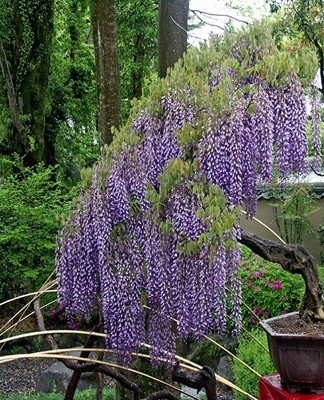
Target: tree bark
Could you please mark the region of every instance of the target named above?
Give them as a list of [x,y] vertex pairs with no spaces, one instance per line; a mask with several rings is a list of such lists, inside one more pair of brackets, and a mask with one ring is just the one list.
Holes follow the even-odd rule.
[[111,143],[113,137],[111,127],[120,127],[121,119],[120,79],[118,58],[117,35],[116,10],[116,0],[92,0],[91,18],[92,24],[94,46],[95,50],[96,68],[98,99],[98,128],[101,140],[101,148]]
[[294,245],[282,244],[262,238],[250,233],[242,231],[241,236],[241,243],[245,245],[249,248],[256,254],[268,261],[280,264],[284,270],[293,274],[300,274],[305,282],[305,293],[300,306],[299,313],[301,318],[311,321],[318,320],[324,320],[324,314],[322,300],[322,288],[319,279],[319,277],[314,258],[310,255],[304,247],[300,245]]
[[136,35],[134,54],[133,60],[135,68],[132,73],[133,77],[132,88],[132,98],[139,98],[142,94],[143,81],[144,75],[144,69],[139,67],[143,65],[145,56],[144,39],[142,35],[139,30]]
[[176,62],[183,56],[187,49],[187,36],[188,22],[189,0],[159,0],[159,13],[158,36],[158,76],[162,78],[166,76],[168,68],[173,67]]
[[214,373],[210,367],[203,367],[202,369],[195,372],[189,373],[185,371],[180,369],[179,363],[177,362],[173,369],[172,376],[173,380],[178,383],[183,384],[187,386],[192,388],[197,389],[197,394],[203,388],[205,389],[207,400],[217,400],[216,389],[216,379]]

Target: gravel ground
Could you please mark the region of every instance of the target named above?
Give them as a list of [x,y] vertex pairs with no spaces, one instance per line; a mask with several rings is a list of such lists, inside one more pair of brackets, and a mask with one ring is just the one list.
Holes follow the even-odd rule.
[[35,389],[41,372],[45,370],[53,361],[41,359],[37,360],[24,359],[22,360],[9,362],[0,364],[0,393],[8,396],[12,394],[20,394],[24,393],[27,394],[35,393]]
[[[0,394],[7,396],[14,394],[31,394],[35,393],[36,385],[42,371],[49,367],[49,365],[55,361],[40,359],[36,360],[24,359],[11,362],[0,364]],[[233,400],[234,398],[231,392],[218,386],[217,391],[218,400]]]

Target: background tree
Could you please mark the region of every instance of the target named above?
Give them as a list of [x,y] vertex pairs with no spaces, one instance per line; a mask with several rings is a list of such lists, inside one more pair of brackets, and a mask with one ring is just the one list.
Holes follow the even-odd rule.
[[70,202],[75,192],[67,191],[62,181],[54,179],[56,172],[54,168],[41,166],[33,167],[26,167],[17,159],[15,164],[16,174],[4,178],[0,185],[0,265],[2,272],[0,279],[0,301],[4,301],[26,292],[36,290],[40,287],[53,270],[55,257],[56,237],[61,225],[63,215],[67,214]]
[[1,6],[4,23],[1,27],[0,63],[3,77],[6,87],[6,92],[11,118],[11,123],[1,142],[2,153],[11,154],[16,153],[25,157],[25,163],[33,165],[42,161],[49,162],[52,158],[51,154],[46,153],[47,139],[45,132],[45,123],[48,81],[53,34],[54,0],[40,1],[26,1],[16,0],[12,2],[3,0]]
[[167,69],[175,64],[183,55],[187,49],[188,11],[189,13],[189,0],[159,0],[159,12],[158,35],[158,77],[165,77],[167,73]]
[[142,95],[143,86],[156,77],[157,65],[157,41],[158,19],[158,6],[156,0],[135,0],[129,1],[117,0],[117,15],[118,37],[119,55],[121,75],[122,117],[125,123],[130,111],[131,99],[138,98]]
[[295,21],[298,27],[303,34],[306,40],[314,46],[319,60],[319,69],[322,86],[320,90],[324,95],[324,5],[322,0],[309,0],[303,1],[299,0],[295,0],[288,3],[294,13]]
[[46,120],[46,127],[48,134],[52,139],[52,143],[55,149],[55,160],[60,166],[59,170],[66,181],[71,183],[80,180],[80,169],[92,165],[99,155],[99,139],[96,125],[97,99],[94,48],[93,50],[89,5],[88,0],[77,1],[73,0],[65,1],[57,0],[57,11],[55,15],[55,32],[49,84],[49,97],[48,112]]
[[273,13],[280,13],[282,20],[282,31],[291,38],[296,38],[303,39],[305,43],[314,47],[318,58],[319,70],[322,87],[320,90],[323,95],[324,91],[324,33],[323,29],[324,23],[324,3],[320,0],[269,0],[268,2]]
[[98,93],[98,129],[100,136],[101,147],[110,144],[112,140],[112,127],[119,128],[121,121],[120,77],[117,40],[117,21],[116,0],[92,0],[91,5],[91,15],[96,64],[96,70]]

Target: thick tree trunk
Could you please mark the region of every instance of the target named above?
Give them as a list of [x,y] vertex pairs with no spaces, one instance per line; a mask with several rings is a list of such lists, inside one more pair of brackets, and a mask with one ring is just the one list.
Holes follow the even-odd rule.
[[92,0],[92,26],[95,51],[98,98],[98,128],[101,139],[101,147],[111,144],[112,138],[112,127],[119,127],[121,122],[120,78],[118,58],[117,37],[116,10],[116,0]]
[[135,47],[134,51],[135,53],[133,59],[134,64],[135,68],[132,73],[133,77],[132,88],[132,98],[138,98],[142,95],[142,91],[144,74],[144,69],[139,67],[144,64],[145,53],[144,40],[143,36],[139,30],[136,34]]
[[[45,124],[47,93],[54,24],[53,26],[54,14],[54,0],[31,0],[27,1],[19,0],[14,1],[14,8],[16,28],[16,34],[15,43],[18,45],[14,52],[15,80],[16,92],[19,98],[18,101],[21,105],[25,121],[25,126],[28,130],[28,136],[26,161],[30,166],[43,161],[46,162]],[[18,142],[23,138],[18,136]]]
[[186,52],[187,46],[188,12],[189,12],[189,0],[159,0],[159,14],[158,37],[158,77],[165,77],[167,73],[167,69],[174,66],[174,65],[183,55]]
[[216,380],[215,375],[211,368],[207,367],[204,367],[200,370],[190,373],[181,369],[178,362],[174,367],[172,373],[172,377],[175,382],[185,385],[192,388],[197,389],[197,394],[204,387],[207,399],[208,400],[217,400],[216,387]]
[[324,320],[324,313],[322,301],[322,288],[319,279],[318,273],[314,259],[306,250],[302,245],[294,245],[282,244],[269,240],[264,239],[250,233],[243,231],[241,235],[241,243],[249,247],[252,251],[266,260],[279,264],[287,271],[293,274],[300,274],[305,282],[305,293],[299,309],[300,317],[306,320]]

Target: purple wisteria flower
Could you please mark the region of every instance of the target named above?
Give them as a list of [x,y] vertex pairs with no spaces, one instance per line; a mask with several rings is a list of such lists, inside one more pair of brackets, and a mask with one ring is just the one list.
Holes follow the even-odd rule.
[[266,90],[261,86],[259,91],[255,97],[257,109],[252,118],[252,127],[255,144],[255,152],[257,167],[261,180],[265,183],[271,183],[273,172],[273,145],[274,123],[274,114],[271,101]]
[[[272,88],[255,73],[241,78],[234,69],[212,66],[206,81],[211,89],[202,95],[217,96],[222,87],[221,79],[226,79],[226,89],[232,95],[223,110],[218,110],[212,103],[200,104],[202,94],[196,96],[194,89],[170,87],[167,93],[157,102],[156,112],[144,110],[133,122],[131,132],[139,140],[133,145],[126,144],[107,162],[102,160],[94,167],[91,187],[82,193],[68,223],[60,235],[56,261],[58,284],[58,298],[72,325],[74,317],[101,314],[106,340],[106,346],[114,351],[123,364],[131,361],[131,352],[138,350],[145,341],[150,345],[150,353],[157,365],[164,360],[173,364],[177,338],[187,339],[192,334],[198,341],[203,335],[213,332],[225,334],[230,319],[233,335],[241,330],[241,284],[238,272],[241,256],[239,244],[240,230],[230,220],[223,223],[222,217],[238,206],[245,206],[249,218],[256,214],[257,182],[270,183],[275,165],[281,177],[286,179],[291,173],[305,172],[307,165],[307,147],[305,131],[306,118],[304,94],[300,84],[295,76],[291,75],[284,86]],[[245,47],[245,41],[233,45],[232,57],[253,66],[263,51],[259,46]],[[182,180],[170,178],[168,192],[164,194],[161,176],[175,158],[190,171]],[[224,192],[226,199],[218,212],[217,207],[207,215],[210,206],[214,204],[208,197],[214,184]],[[186,128],[200,130],[185,141],[187,148],[181,148],[179,138],[182,133],[187,133]],[[160,204],[150,203],[148,187],[153,187]],[[279,282],[273,281],[273,290],[280,290]],[[313,126],[318,135],[319,116]],[[314,143],[316,151],[320,151],[318,137]],[[253,56],[245,61],[246,51]],[[230,289],[230,296],[224,291]]]
[[201,205],[195,195],[193,194],[188,186],[188,182],[183,181],[170,195],[166,205],[165,216],[170,220],[175,231],[178,236],[182,236],[189,240],[196,240],[200,234],[204,231],[204,227],[200,219],[196,215],[197,208]]
[[313,154],[312,166],[315,171],[320,171],[322,164],[322,155],[321,132],[321,93],[318,89],[313,89],[310,99],[311,99],[311,118],[312,140],[312,147],[314,155]]
[[290,82],[286,85],[280,88],[272,88],[268,93],[272,103],[274,120],[274,144],[276,151],[277,162],[281,179],[286,179],[291,173],[306,173],[308,168],[307,157],[308,149],[307,149],[306,126],[306,108],[305,97],[302,89],[296,77],[292,77]]
[[158,177],[162,171],[163,164],[160,152],[162,131],[163,127],[163,121],[158,118],[145,113],[143,113],[138,120],[133,123],[133,128],[137,133],[141,133],[144,137],[136,149],[136,153],[139,168],[146,174],[148,180],[153,186],[157,188],[159,184]]

